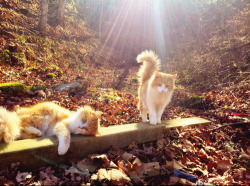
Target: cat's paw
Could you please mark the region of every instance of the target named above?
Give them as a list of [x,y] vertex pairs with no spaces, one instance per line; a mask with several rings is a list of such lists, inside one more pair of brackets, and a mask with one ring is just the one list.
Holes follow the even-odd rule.
[[67,147],[63,146],[59,146],[58,149],[58,153],[59,155],[63,155],[67,153],[68,149]]
[[41,137],[43,135],[41,131],[35,131],[33,134],[38,137]]
[[161,124],[161,120],[157,120],[157,124]]
[[147,115],[143,114],[141,114],[142,122],[148,122],[150,120],[147,119]]
[[150,123],[149,121],[149,123],[152,125],[156,125],[157,123],[157,118],[152,116],[150,117],[149,118]]
[[150,125],[156,125],[157,124],[156,120],[150,120]]

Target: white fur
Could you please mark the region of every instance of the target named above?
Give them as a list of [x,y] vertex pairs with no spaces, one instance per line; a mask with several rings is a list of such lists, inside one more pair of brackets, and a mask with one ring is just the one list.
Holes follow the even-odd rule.
[[162,85],[157,87],[158,91],[161,93],[165,92],[166,94],[168,90],[168,88],[165,88],[167,87],[163,84]]
[[88,122],[84,123],[82,125],[82,123],[78,126],[82,127],[80,128],[88,126],[87,123]]
[[[172,94],[173,94],[173,90],[169,90],[163,85],[159,87],[156,89],[152,88],[152,86],[151,85],[155,77],[153,76],[150,80],[147,88],[147,92],[145,100],[146,102],[142,104],[144,104],[148,110],[149,114],[149,120],[151,125],[156,125],[157,123],[161,123],[161,117],[164,110],[171,100]],[[142,119],[145,120],[145,112],[142,116]]]
[[73,131],[80,126],[83,125],[81,121],[81,117],[79,116],[80,114],[80,110],[78,110],[72,114],[68,119],[68,120],[70,124],[70,130]]
[[66,154],[67,150],[68,152],[69,146],[70,145],[66,145],[64,142],[64,137],[65,136],[62,135],[58,136],[59,144],[58,149],[58,153],[59,155],[63,155]]

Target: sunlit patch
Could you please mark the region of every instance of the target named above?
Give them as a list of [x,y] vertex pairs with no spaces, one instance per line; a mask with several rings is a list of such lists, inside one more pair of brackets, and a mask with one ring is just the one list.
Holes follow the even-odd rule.
[[102,52],[106,51],[106,46],[119,49],[117,52],[119,56],[119,53],[124,56],[124,50],[131,46],[135,47],[143,42],[145,45],[145,47],[157,47],[157,49],[161,55],[165,55],[166,49],[166,42],[164,42],[164,38],[166,34],[166,27],[163,26],[165,20],[163,16],[164,14],[164,8],[166,4],[162,5],[163,1],[147,0],[141,0],[137,1],[131,0],[121,1],[121,4],[117,8],[113,17],[110,16],[110,12],[104,11],[101,15],[100,20],[105,20],[105,22],[99,25],[99,33],[100,39],[103,39],[104,44],[99,52],[100,56]]

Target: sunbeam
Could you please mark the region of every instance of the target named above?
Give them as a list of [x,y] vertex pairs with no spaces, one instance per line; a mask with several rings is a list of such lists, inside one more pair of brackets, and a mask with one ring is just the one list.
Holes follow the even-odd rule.
[[[110,25],[104,23],[102,28],[98,29],[102,31],[101,36],[104,44],[102,50],[99,52],[101,53],[105,47],[110,46],[111,48],[115,48],[121,52],[119,53],[125,53],[129,50],[133,50],[137,53],[144,49],[139,46],[144,46],[144,48],[152,49],[157,50],[161,58],[162,57],[166,56],[167,50],[171,47],[173,38],[169,35],[168,26],[172,26],[176,20],[173,15],[178,13],[176,9],[177,5],[173,5],[170,1],[155,0],[157,1],[147,0],[142,0],[138,1],[131,0],[127,1],[122,1],[119,7],[114,12],[112,16],[108,15],[109,11],[106,11],[103,15],[104,18],[109,18]],[[168,42],[166,40],[169,38]],[[104,19],[100,18],[102,20]]]

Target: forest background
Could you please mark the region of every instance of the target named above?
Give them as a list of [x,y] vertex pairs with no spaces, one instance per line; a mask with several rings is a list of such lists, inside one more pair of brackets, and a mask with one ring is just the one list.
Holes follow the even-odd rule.
[[[139,1],[127,0],[63,0],[45,1],[31,0],[1,0],[0,7],[0,104],[11,110],[17,105],[28,106],[46,100],[53,101],[72,110],[76,110],[78,106],[89,105],[104,112],[101,121],[102,126],[118,125],[141,121],[137,107],[137,93],[138,83],[137,72],[139,67],[135,59],[140,52],[146,49],[154,50],[162,60],[162,72],[178,74],[175,91],[172,102],[163,115],[163,119],[172,119],[197,116],[209,119],[213,123],[209,127],[211,139],[201,136],[201,145],[190,138],[192,145],[200,149],[204,146],[212,146],[217,150],[233,149],[237,151],[229,157],[230,161],[210,164],[202,158],[198,161],[205,165],[207,171],[216,175],[218,183],[226,183],[224,176],[233,183],[245,183],[249,174],[249,143],[249,128],[245,123],[249,121],[249,68],[250,60],[249,9],[250,3],[246,0],[183,0],[143,0]],[[208,181],[210,175],[203,170],[197,176],[204,181]],[[226,174],[228,169],[211,170],[220,167],[219,163],[223,163],[233,171],[231,175]],[[216,142],[223,137],[225,145],[221,146]],[[217,132],[224,135],[216,135],[211,131],[222,126]],[[46,1],[48,5],[47,19],[44,21],[46,10]],[[198,157],[202,156],[200,150],[194,150]],[[151,154],[146,154],[148,162],[152,160]],[[140,178],[142,183],[148,183],[149,178],[145,179]],[[191,134],[190,129],[182,129],[187,133]],[[177,136],[171,136],[170,140],[176,140]],[[243,153],[244,159],[238,158]],[[160,181],[157,176],[153,181]],[[182,132],[177,129],[178,136]],[[161,182],[168,182],[162,178]],[[17,176],[15,171],[12,176]]]

